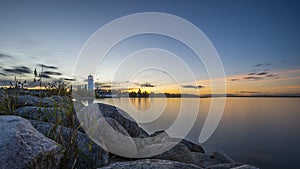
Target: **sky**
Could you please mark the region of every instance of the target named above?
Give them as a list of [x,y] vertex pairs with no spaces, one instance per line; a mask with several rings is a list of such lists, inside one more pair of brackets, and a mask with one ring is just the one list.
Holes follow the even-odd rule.
[[[209,39],[218,53],[224,67],[227,83],[227,93],[248,95],[261,94],[300,94],[300,13],[299,9],[300,3],[296,1],[278,1],[274,0],[258,1],[237,0],[219,1],[214,0],[206,1],[176,1],[171,0],[159,1],[75,1],[29,1],[3,0],[0,6],[0,80],[13,80],[15,76],[24,79],[33,80],[33,69],[41,70],[41,64],[47,65],[43,76],[49,80],[60,78],[77,79],[74,83],[82,84],[87,77],[73,77],[74,69],[78,55],[88,39],[98,30],[105,25],[114,20],[127,15],[143,12],[159,12],[171,14],[189,21],[201,30]],[[175,92],[208,94],[211,90],[208,74],[203,64],[189,48],[180,42],[172,38],[159,35],[146,34],[128,38],[116,45],[107,56],[97,72],[91,72],[96,82],[106,87],[111,86],[120,89],[126,88],[134,89],[141,88],[148,91],[161,92]],[[191,76],[186,76],[181,68],[174,71],[173,76],[160,69],[146,69],[138,72],[133,76],[125,76],[127,71],[134,71],[137,64],[142,68],[142,63],[161,62],[165,58],[164,65],[169,70],[177,68],[175,59],[166,59],[171,56],[168,51],[178,56],[192,72],[196,80],[192,82]],[[125,57],[139,50],[159,48],[164,50],[156,51],[155,55],[141,52],[126,61],[126,69],[115,76],[114,71]],[[216,83],[219,79],[213,79]]]

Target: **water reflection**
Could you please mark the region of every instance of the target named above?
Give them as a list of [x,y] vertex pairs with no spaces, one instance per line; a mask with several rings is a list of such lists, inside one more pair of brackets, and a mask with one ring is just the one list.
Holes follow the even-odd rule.
[[[298,160],[300,147],[300,127],[299,123],[300,119],[300,98],[227,98],[225,109],[221,122],[215,132],[209,140],[204,143],[206,150],[211,151],[221,150],[225,152],[238,161],[250,163],[258,166],[261,168],[298,168],[296,165]],[[121,98],[119,99],[112,99],[94,100],[94,102],[102,102],[118,106],[126,111],[133,117],[139,121],[141,126],[150,132],[161,129],[168,129],[174,122],[178,116],[179,111],[181,108],[188,117],[191,109],[200,102],[199,113],[196,122],[187,137],[193,141],[197,141],[204,121],[208,112],[211,100],[210,98],[203,99],[193,98],[168,98],[164,100],[163,98]],[[143,122],[142,118],[148,118],[148,121]],[[183,125],[191,122],[188,119]],[[183,101],[186,106],[181,106]]]

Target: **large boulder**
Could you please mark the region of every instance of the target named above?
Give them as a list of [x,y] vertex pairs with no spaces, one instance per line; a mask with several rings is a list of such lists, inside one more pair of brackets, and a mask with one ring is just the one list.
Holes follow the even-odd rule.
[[212,156],[207,154],[196,152],[191,152],[192,158],[191,163],[205,168],[208,167],[215,165],[221,164],[222,162],[213,158]]
[[210,166],[205,169],[232,169],[236,167],[242,166],[244,164],[240,163],[228,163],[226,164],[222,163],[224,164],[219,164]]
[[50,107],[54,106],[54,100],[50,98],[45,98],[29,95],[19,95],[13,98],[14,99],[16,100],[16,106],[17,108],[27,106],[37,106]]
[[200,145],[191,141],[190,141],[186,139],[177,138],[171,137],[164,131],[162,129],[151,134],[150,137],[151,143],[155,143],[172,142],[177,142],[183,144],[188,147],[190,151],[194,152],[205,153],[204,148]]
[[[39,131],[46,136],[60,143],[65,147],[72,150],[66,156],[70,158],[70,159],[67,165],[71,167],[77,158],[77,162],[76,167],[79,168],[84,168],[88,167],[93,168],[107,165],[109,162],[109,153],[102,148],[96,144],[85,134],[78,131],[75,131],[72,129],[49,123],[34,120],[30,120],[31,124]],[[77,151],[80,154],[76,154]]]
[[117,162],[110,165],[106,167],[100,168],[103,169],[202,169],[201,167],[193,165],[194,164],[189,164],[178,162],[165,160],[153,159],[145,159],[141,160],[132,161],[124,162]]
[[46,137],[38,131],[31,125],[29,121],[20,117],[14,116],[0,116],[0,163],[2,169],[23,169],[35,167],[36,168],[58,168],[60,165],[60,161],[62,157],[61,153],[62,149],[56,142]]
[[167,142],[163,143],[159,143],[150,145],[145,147],[139,151],[139,156],[142,157],[148,157],[156,159],[169,160],[187,163],[191,163],[192,161],[192,156],[190,150],[184,145],[180,143],[174,142]]
[[[84,119],[89,119],[93,118],[94,119],[98,119],[102,117],[106,117],[111,118],[117,121],[118,123],[119,124],[125,128],[131,137],[140,138],[144,138],[149,137],[149,134],[144,130],[140,127],[138,125],[132,117],[127,113],[121,109],[114,106],[109,105],[100,103],[95,103],[83,108],[78,112],[77,113],[80,122],[87,121]],[[85,124],[88,125],[90,124]]]
[[71,102],[70,98],[61,96],[42,97],[40,97],[29,95],[16,95],[18,96],[14,96],[10,99],[12,99],[16,102],[15,103],[16,108],[27,106],[48,107],[67,107],[70,102],[71,104]]
[[246,164],[236,167],[232,168],[233,169],[260,169],[258,168],[257,167]]
[[88,130],[86,130],[86,132],[89,136],[91,138],[96,142],[99,144],[103,144],[102,148],[103,147],[110,152],[117,155],[125,157],[136,157],[137,153],[137,149],[135,143],[132,138],[124,128],[115,120],[111,118],[107,117],[105,118],[103,117],[98,119],[94,126],[90,126]]
[[79,126],[79,123],[76,116],[73,112],[72,110],[64,109],[66,108],[54,107],[43,107],[29,106],[25,106],[27,107],[22,107],[15,110],[14,114],[25,118],[28,119],[36,120],[41,121],[58,124],[68,127],[75,128]]
[[235,161],[225,154],[221,152],[217,151],[218,152],[214,152],[212,156],[214,156],[212,157],[222,162],[223,163],[234,163]]

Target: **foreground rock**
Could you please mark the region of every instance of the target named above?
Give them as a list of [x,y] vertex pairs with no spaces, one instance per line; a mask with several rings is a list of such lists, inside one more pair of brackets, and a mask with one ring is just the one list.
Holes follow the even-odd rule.
[[186,146],[187,146],[190,151],[195,152],[205,153],[204,149],[201,145],[194,143],[191,141],[184,139],[171,137],[164,131],[163,131],[160,130],[155,132],[150,135],[151,141],[150,139],[150,144],[160,143],[169,142],[177,142],[182,144]]
[[115,120],[124,128],[125,128],[131,137],[140,138],[144,138],[149,137],[149,134],[144,130],[138,126],[138,125],[132,117],[127,113],[121,109],[115,107],[110,105],[99,103],[95,103],[83,108],[78,112],[78,116],[80,117],[80,123],[84,122],[84,125],[90,125],[89,119],[98,119],[102,117],[106,117],[111,118]]
[[[40,132],[46,136],[58,142],[71,149],[70,154],[65,155],[71,159],[69,162],[68,166],[71,167],[77,158],[77,162],[76,167],[79,168],[93,168],[107,165],[109,162],[109,153],[100,147],[96,144],[85,134],[78,131],[75,131],[69,128],[63,127],[61,126],[34,120],[30,120],[31,124]],[[75,155],[76,151],[80,151],[78,155]]]
[[86,130],[86,132],[89,136],[89,137],[101,144],[103,144],[102,148],[103,147],[110,152],[114,154],[117,154],[121,156],[130,157],[136,157],[137,155],[137,150],[136,145],[132,138],[124,128],[115,120],[111,118],[107,117],[105,118],[103,117],[98,119],[94,126],[90,126],[88,130]]
[[49,139],[39,132],[31,125],[29,121],[17,116],[0,116],[0,163],[2,169],[23,169],[35,167],[38,168],[58,168],[62,156],[61,152],[62,148],[56,143],[53,140]]
[[139,156],[142,157],[147,157],[147,156],[155,154],[154,156],[150,157],[150,158],[166,160],[170,160],[175,161],[187,163],[192,163],[192,157],[191,153],[188,148],[184,145],[180,143],[174,142],[167,142],[165,143],[161,143],[155,144],[148,146],[143,149],[139,151]]
[[202,168],[192,164],[188,164],[179,162],[163,160],[153,159],[146,159],[142,160],[133,161],[123,162],[117,162],[106,167],[100,168],[103,169],[202,169]]
[[29,95],[20,95],[10,98],[12,99],[16,102],[15,103],[16,108],[18,108],[26,106],[30,106],[45,107],[67,107],[70,102],[71,104],[71,100],[67,97],[61,96],[41,97],[40,97]]
[[35,120],[47,122],[57,124],[59,124],[66,127],[75,128],[79,126],[79,123],[75,114],[71,109],[71,111],[64,108],[52,107],[43,107],[29,106],[25,106],[27,107],[22,107],[15,110],[14,114],[25,118]]

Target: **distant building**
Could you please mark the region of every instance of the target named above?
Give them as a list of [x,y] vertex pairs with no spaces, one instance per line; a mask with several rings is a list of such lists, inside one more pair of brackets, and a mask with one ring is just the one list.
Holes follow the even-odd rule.
[[88,77],[88,90],[94,90],[94,82],[93,77],[94,76],[90,75]]

